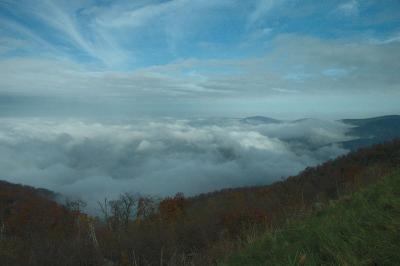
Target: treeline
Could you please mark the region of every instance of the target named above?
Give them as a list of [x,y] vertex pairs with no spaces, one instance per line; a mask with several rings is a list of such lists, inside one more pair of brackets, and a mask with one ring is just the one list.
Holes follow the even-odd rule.
[[0,261],[5,265],[190,265],[212,265],[225,256],[256,236],[259,232],[279,227],[289,219],[299,216],[303,216],[327,202],[354,191],[365,185],[375,181],[400,166],[400,139],[351,153],[313,168],[308,168],[298,175],[272,185],[224,190],[188,198],[180,193],[166,199],[138,198],[128,194],[123,194],[117,199],[100,201],[99,206],[103,217],[93,218],[81,213],[82,202],[69,202],[63,207],[35,193],[25,194],[21,196],[0,187]]

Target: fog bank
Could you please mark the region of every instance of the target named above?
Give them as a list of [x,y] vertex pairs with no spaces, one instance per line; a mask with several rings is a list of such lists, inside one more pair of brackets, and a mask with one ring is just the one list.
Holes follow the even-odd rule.
[[0,119],[0,178],[12,182],[47,188],[71,197],[78,197],[88,202],[90,208],[95,208],[97,200],[107,197],[112,198],[123,192],[128,192],[164,196],[182,192],[189,195],[230,187],[266,184],[297,173],[306,167],[318,164],[348,152],[335,143],[346,139],[347,125],[337,122],[307,119],[293,122],[270,123],[266,121],[233,119],[194,119],[190,120],[162,119],[133,120],[116,123],[82,120],[38,119]]

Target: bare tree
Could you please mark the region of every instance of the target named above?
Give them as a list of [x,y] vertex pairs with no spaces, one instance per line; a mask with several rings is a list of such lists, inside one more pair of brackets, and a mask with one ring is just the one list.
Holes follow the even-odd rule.
[[121,216],[124,226],[127,226],[130,218],[133,214],[133,211],[135,206],[137,202],[137,198],[132,195],[128,193],[124,193],[120,196],[119,200],[121,205]]
[[137,203],[138,201],[136,197],[128,193],[122,193],[117,200],[108,201],[106,197],[103,202],[98,202],[99,207],[107,224],[109,225],[110,229],[114,229],[126,228],[130,220],[133,216],[134,211],[137,207]]
[[108,228],[111,229],[110,218],[110,204],[107,198],[106,199],[105,197],[103,202],[99,201],[97,202],[99,206],[101,212],[103,216],[104,220],[107,225]]
[[79,199],[72,200],[68,198],[67,197],[65,204],[66,208],[71,211],[77,213],[81,213],[82,211],[86,206],[87,205],[83,200]]

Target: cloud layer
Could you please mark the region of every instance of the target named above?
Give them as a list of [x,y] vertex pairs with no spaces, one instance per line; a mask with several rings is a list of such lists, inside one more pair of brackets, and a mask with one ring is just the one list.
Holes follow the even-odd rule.
[[121,123],[113,123],[76,120],[62,121],[48,120],[2,119],[0,131],[0,160],[1,178],[13,182],[48,188],[68,196],[79,197],[89,202],[92,209],[96,201],[105,197],[113,198],[122,192],[129,192],[165,196],[181,191],[189,195],[229,187],[263,184],[267,184],[298,172],[308,166],[314,165],[347,152],[333,143],[347,139],[345,135],[348,127],[340,123],[318,120],[305,120],[275,124],[251,123],[235,119],[204,119],[182,120],[171,119],[155,120],[138,120]]

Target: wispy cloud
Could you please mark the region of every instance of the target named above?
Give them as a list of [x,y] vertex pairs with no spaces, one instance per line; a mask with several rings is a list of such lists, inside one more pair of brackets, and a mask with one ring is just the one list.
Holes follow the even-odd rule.
[[275,7],[284,3],[286,1],[284,0],[258,0],[256,3],[254,10],[252,11],[248,18],[248,26],[251,26],[258,22],[262,19],[266,17],[271,10]]
[[[22,47],[28,50],[34,50],[33,48],[43,47],[37,50],[47,50],[48,52],[59,53],[59,49],[48,41],[43,38],[32,30],[25,26],[17,22],[8,19],[0,18],[0,22],[7,30],[3,30],[3,35],[9,37],[2,37],[2,39],[8,38],[7,39],[9,43],[11,40],[20,44],[24,43],[27,44]],[[22,46],[16,46],[15,48],[9,50],[14,50]],[[40,56],[40,51],[39,54]]]
[[[33,5],[23,1],[10,3],[7,9],[15,9],[18,15],[34,19],[43,25],[30,26],[26,23],[24,24],[15,22],[8,19],[2,19],[4,23],[8,26],[8,31],[13,31],[19,33],[23,38],[27,38],[40,45],[50,48],[54,56],[61,56],[76,60],[79,56],[79,52],[73,52],[69,51],[68,44],[76,51],[80,51],[81,55],[86,55],[97,60],[106,66],[111,66],[121,58],[122,51],[111,38],[107,39],[105,34],[101,35],[97,30],[90,29],[90,25],[84,25],[79,13],[79,10],[83,7],[80,5],[74,5],[69,2],[64,1],[56,2],[49,0],[35,2]],[[64,46],[59,44],[65,43]],[[47,50],[43,48],[39,50]],[[34,21],[33,23],[38,24]]]
[[[176,61],[168,64],[141,68],[133,71],[99,70],[92,70],[70,60],[61,61],[37,59],[10,59],[0,61],[0,70],[5,76],[0,82],[0,88],[5,92],[19,91],[23,93],[43,94],[86,95],[96,93],[98,97],[112,94],[116,95],[134,97],[225,97],[240,98],[244,96],[251,97],[264,97],[272,95],[277,92],[276,88],[291,91],[300,91],[304,94],[321,93],[341,93],[374,92],[378,86],[381,92],[389,93],[397,91],[400,80],[396,72],[385,70],[400,68],[399,61],[395,54],[400,53],[400,43],[392,42],[385,44],[362,43],[350,44],[294,35],[282,35],[273,42],[274,50],[259,58],[206,60],[192,59]],[[22,84],[30,84],[28,89]],[[287,53],[291,56],[281,56]],[[24,73],[23,77],[18,73]]]
[[[0,69],[2,76],[0,83],[0,92],[4,94],[49,95],[84,97],[91,94],[102,98],[111,95],[139,99],[189,99],[239,99],[266,98],[287,92],[296,91],[303,95],[355,93],[367,94],[372,92],[387,95],[397,95],[399,80],[397,73],[388,69],[399,69],[399,45],[396,24],[391,20],[370,20],[367,25],[361,16],[366,4],[358,1],[335,1],[323,5],[280,0],[222,1],[179,0],[167,1],[114,1],[110,2],[78,1],[22,1],[1,1],[0,23],[3,27],[0,31]],[[370,16],[381,16],[384,9],[390,9],[371,2],[368,6]],[[331,11],[358,14],[358,16],[333,16]],[[394,9],[396,2],[391,2],[390,6]]]
[[121,27],[138,27],[146,25],[150,21],[175,11],[183,6],[187,5],[189,1],[176,0],[166,2],[158,3],[150,3],[146,5],[137,5],[133,4],[132,6],[127,8],[125,5],[115,6],[110,9],[106,8],[98,9],[97,14],[96,22],[100,25],[106,27],[120,28]]

